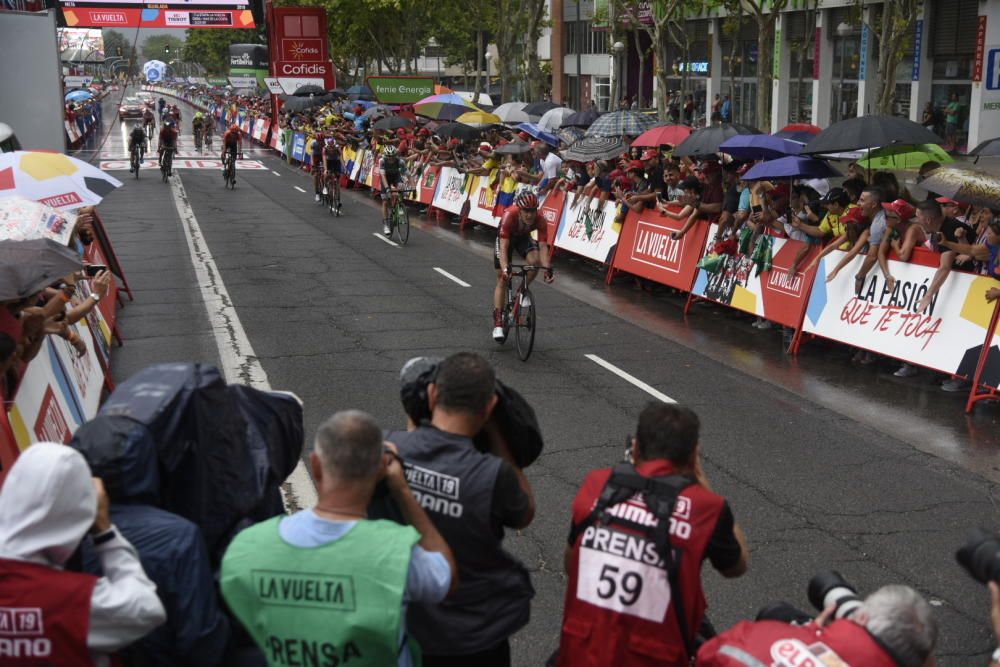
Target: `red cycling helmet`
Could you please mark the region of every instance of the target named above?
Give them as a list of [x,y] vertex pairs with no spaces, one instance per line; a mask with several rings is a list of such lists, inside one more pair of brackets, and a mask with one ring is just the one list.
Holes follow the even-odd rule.
[[536,195],[528,190],[518,195],[513,203],[520,209],[529,209],[536,210],[538,207],[538,199]]

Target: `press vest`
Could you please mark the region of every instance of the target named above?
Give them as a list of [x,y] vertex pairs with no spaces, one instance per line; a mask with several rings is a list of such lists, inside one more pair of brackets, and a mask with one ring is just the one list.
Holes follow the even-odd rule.
[[814,625],[794,626],[777,621],[741,622],[729,630],[708,642],[698,651],[698,667],[754,667],[762,663],[771,667],[824,667],[828,665],[839,665],[845,667],[898,667],[891,655],[861,626],[849,620],[838,620],[823,628]]
[[[359,521],[340,539],[316,548],[299,548],[286,543],[279,535],[280,516],[239,532],[224,555],[220,585],[225,601],[261,649],[271,667],[294,665],[384,667],[398,663],[402,600],[413,546],[419,541],[419,534],[411,527],[384,521]],[[419,657],[411,646],[416,665]]]
[[[529,623],[530,601],[534,594],[528,573],[522,563],[502,549],[503,529],[494,525],[491,511],[494,488],[502,459],[478,452],[470,439],[428,427],[421,427],[412,432],[392,432],[385,439],[395,443],[403,460],[410,489],[452,549],[458,571],[458,586],[444,601],[436,605],[409,604],[407,627],[428,655],[463,655],[489,649]],[[398,510],[388,501],[373,504],[370,514],[400,520]]]
[[[667,567],[652,538],[639,528],[651,528],[658,523],[646,504],[636,496],[612,506],[608,523],[601,521],[586,528],[574,542],[569,566],[558,666],[563,667],[678,667],[688,664],[686,643],[679,624]],[[694,483],[684,487],[673,506],[668,537],[677,564],[676,589],[681,593],[687,632],[696,632],[703,619],[706,605],[701,584],[701,563],[725,502],[723,498]],[[573,522],[578,525],[589,515],[612,474],[611,468],[591,472],[573,504]],[[672,472],[667,461],[651,461],[635,469],[644,477],[665,477]]]
[[92,575],[64,571],[42,565],[14,560],[0,559],[0,664],[7,666],[56,665],[63,667],[88,667],[92,665],[87,642],[92,594],[98,578]]

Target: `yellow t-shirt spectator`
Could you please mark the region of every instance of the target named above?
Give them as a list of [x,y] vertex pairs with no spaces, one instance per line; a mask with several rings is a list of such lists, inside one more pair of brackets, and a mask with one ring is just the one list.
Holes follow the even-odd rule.
[[[846,224],[841,222],[841,217],[849,210],[858,206],[850,203],[843,213],[839,214],[834,214],[828,211],[819,226],[820,231],[835,238],[840,236],[846,234]],[[842,250],[849,250],[852,245],[850,241],[845,241],[838,248]]]

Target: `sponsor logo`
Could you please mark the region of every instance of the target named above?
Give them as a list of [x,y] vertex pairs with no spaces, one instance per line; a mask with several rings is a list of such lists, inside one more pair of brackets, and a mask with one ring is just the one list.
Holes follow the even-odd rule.
[[547,223],[552,223],[556,222],[557,216],[557,211],[552,209],[543,207],[539,211]]
[[319,39],[297,39],[293,40],[282,40],[283,48],[283,55],[285,60],[302,61],[316,61],[322,59],[322,41]]
[[788,276],[788,268],[779,267],[775,265],[768,273],[767,287],[775,291],[783,293],[796,298],[801,297],[804,280],[804,275],[801,273],[796,273],[792,276]]
[[82,203],[83,200],[74,192],[68,192],[63,194],[53,196],[41,199],[40,202],[52,207],[57,208]]
[[40,608],[0,607],[0,636],[41,636],[44,632],[42,612]]
[[128,23],[128,20],[125,13],[121,12],[97,11],[90,11],[89,13],[91,22],[97,24],[117,24],[124,25]]
[[65,418],[62,413],[51,386],[48,386],[45,391],[34,427],[35,434],[40,441],[62,443],[68,442],[71,434]]
[[252,59],[249,53],[243,53],[236,55],[230,55],[230,62],[231,66],[251,66],[254,64]]
[[634,244],[631,255],[632,260],[643,263],[675,273],[679,272],[682,254],[683,240],[675,240],[670,237],[671,229],[654,225],[639,220]]
[[816,642],[808,646],[800,640],[792,639],[785,639],[774,643],[771,647],[770,653],[776,667],[849,667],[849,665],[827,646],[821,642]]
[[404,466],[404,472],[411,490],[416,500],[425,510],[459,519],[465,509],[459,501],[460,479],[455,477],[406,462]]
[[328,71],[328,63],[279,63],[280,74],[285,75],[325,75]]

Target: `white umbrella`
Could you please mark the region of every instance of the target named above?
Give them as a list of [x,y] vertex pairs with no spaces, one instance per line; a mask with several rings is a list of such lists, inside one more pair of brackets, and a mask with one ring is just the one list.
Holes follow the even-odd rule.
[[509,102],[496,107],[492,113],[500,117],[505,124],[516,124],[526,122],[530,122],[529,116],[522,111],[527,104],[523,102]]
[[553,132],[560,128],[562,123],[567,117],[576,113],[575,110],[564,107],[556,107],[543,114],[537,124],[543,129],[547,131]]

